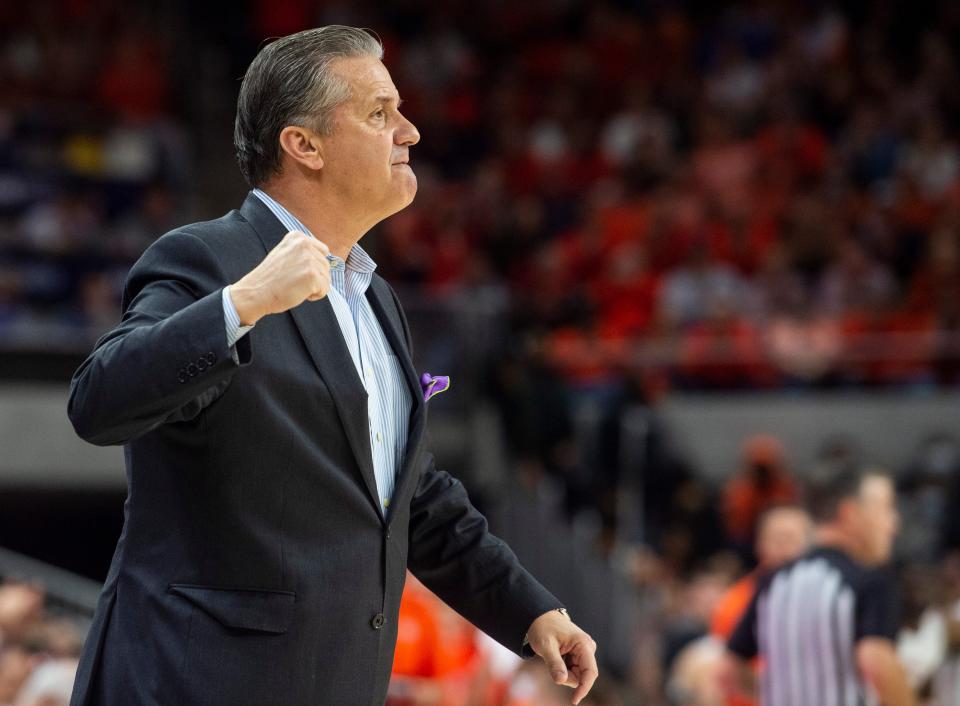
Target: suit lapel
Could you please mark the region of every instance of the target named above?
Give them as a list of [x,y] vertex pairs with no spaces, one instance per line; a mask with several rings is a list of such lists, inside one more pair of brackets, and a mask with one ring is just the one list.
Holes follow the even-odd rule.
[[[426,406],[421,388],[410,353],[405,342],[400,321],[400,315],[385,282],[374,274],[366,295],[386,337],[401,365],[406,383],[411,393],[412,406],[404,455],[394,487],[393,502],[402,498],[412,474],[411,467],[415,461],[424,432],[426,414]],[[390,518],[395,517],[391,511]]]
[[[335,404],[348,440],[356,458],[365,488],[381,520],[385,522],[375,478],[368,429],[367,393],[359,377],[343,337],[338,320],[327,297],[317,301],[306,301],[289,311],[311,357]],[[267,252],[273,249],[286,234],[284,227],[261,200],[251,193],[241,208],[241,213],[258,234]]]
[[365,486],[372,501],[382,520],[383,515],[375,477],[369,437],[367,394],[357,374],[355,366],[342,335],[339,323],[328,298],[315,301],[306,301],[289,311],[317,368],[333,399],[348,439],[358,463]]

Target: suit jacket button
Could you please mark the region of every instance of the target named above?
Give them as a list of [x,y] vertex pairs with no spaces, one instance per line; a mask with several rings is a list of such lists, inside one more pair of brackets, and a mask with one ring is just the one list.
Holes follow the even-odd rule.
[[198,370],[203,371],[207,368],[207,363],[205,358],[203,357],[202,357],[197,360],[196,366],[197,365]]
[[385,621],[385,617],[382,613],[378,613],[372,618],[371,623],[374,629],[380,629],[384,625]]
[[215,353],[211,351],[206,354],[206,360],[209,365],[212,365],[216,360],[216,355]]
[[181,383],[186,383],[187,379],[187,375],[185,370],[181,369],[178,373],[178,381]]
[[187,374],[191,377],[195,376],[199,372],[197,366],[191,362],[186,369]]

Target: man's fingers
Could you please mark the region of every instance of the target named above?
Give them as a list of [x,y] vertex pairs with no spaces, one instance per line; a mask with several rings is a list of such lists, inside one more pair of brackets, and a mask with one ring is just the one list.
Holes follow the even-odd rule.
[[310,238],[309,240],[311,247],[324,257],[324,260],[330,253],[329,247],[322,241],[316,238]]
[[547,664],[553,681],[558,684],[565,684],[568,680],[568,672],[565,665],[559,657],[555,660],[547,660]]
[[579,681],[572,698],[572,704],[578,704],[582,698],[586,696],[598,676],[598,670],[595,655],[596,644],[591,637],[589,643],[585,641],[578,641],[571,652],[574,652],[577,666],[575,670]]
[[563,684],[567,681],[568,673],[565,663],[559,651],[559,647],[556,640],[551,638],[545,640],[539,645],[532,645],[534,649],[542,658],[547,666],[553,680],[558,684]]
[[287,240],[298,241],[317,250],[325,256],[330,254],[329,246],[325,243],[317,238],[308,235],[302,231],[296,230],[291,230],[284,236],[283,240]]
[[314,241],[318,246],[320,250],[325,256],[330,254],[329,248],[324,242],[314,238]]
[[312,239],[307,235],[301,231],[297,230],[292,230],[287,233],[281,241],[307,241]]
[[575,689],[572,699],[573,704],[579,704],[580,700],[586,696],[598,676],[598,670],[594,668],[581,669],[580,682]]
[[308,296],[306,300],[315,301],[322,299],[326,296],[330,286],[330,275],[328,270],[327,272],[321,275],[320,282],[318,286],[313,293]]

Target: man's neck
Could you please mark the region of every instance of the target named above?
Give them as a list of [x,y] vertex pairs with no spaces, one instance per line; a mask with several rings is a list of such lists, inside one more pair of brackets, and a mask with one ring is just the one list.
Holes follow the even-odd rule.
[[841,527],[831,524],[818,526],[815,531],[815,544],[822,547],[837,549],[848,555],[852,559],[861,564],[868,564],[864,549],[858,539]]
[[299,188],[293,188],[280,179],[258,187],[279,203],[308,228],[313,236],[327,245],[331,254],[346,260],[352,248],[362,237],[373,224],[368,225],[346,213],[344,207],[322,194],[311,193]]

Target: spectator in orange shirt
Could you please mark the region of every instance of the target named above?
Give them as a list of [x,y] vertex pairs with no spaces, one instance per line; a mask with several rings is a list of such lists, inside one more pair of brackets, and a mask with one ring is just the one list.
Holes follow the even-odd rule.
[[729,479],[723,490],[723,512],[728,538],[743,554],[749,555],[754,545],[754,533],[759,519],[765,510],[779,504],[796,502],[799,497],[798,487],[787,469],[782,445],[775,437],[767,435],[756,435],[747,439],[743,447],[743,464],[741,470]]
[[725,641],[733,631],[753,595],[757,577],[801,555],[809,545],[811,528],[810,517],[800,506],[790,504],[775,506],[762,514],[758,523],[755,550],[758,560],[757,568],[745,576],[727,590],[716,606],[711,622],[710,633]]
[[398,631],[388,703],[392,705],[431,703],[437,706],[451,706],[462,701],[463,694],[469,689],[477,671],[476,628],[452,610],[412,575],[408,573],[400,605]]

